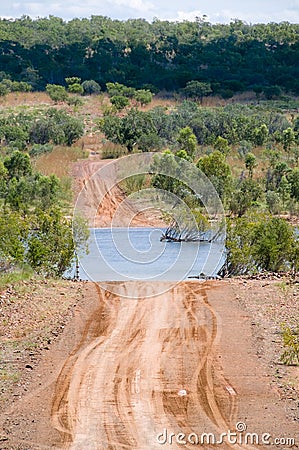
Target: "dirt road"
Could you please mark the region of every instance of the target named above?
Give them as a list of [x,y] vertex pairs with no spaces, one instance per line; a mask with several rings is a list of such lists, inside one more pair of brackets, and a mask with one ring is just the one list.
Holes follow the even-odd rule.
[[137,210],[132,203],[126,196],[117,183],[117,171],[118,167],[115,163],[115,160],[103,160],[95,158],[76,162],[73,167],[72,174],[74,181],[74,190],[78,208],[83,216],[88,220],[91,227],[104,227],[111,226],[112,222],[114,227],[135,226],[139,227],[146,226],[164,226],[165,224],[161,217],[161,213],[149,205],[141,211]]
[[[116,282],[106,290],[104,285],[86,283],[81,302],[74,306],[72,319],[55,345],[48,347],[44,359],[32,374],[32,380],[24,388],[24,392],[1,417],[0,449],[11,450],[67,449],[72,450],[155,450],[161,448],[176,449],[187,448],[252,450],[273,448],[279,450],[299,447],[298,423],[299,411],[291,415],[289,401],[281,399],[269,371],[269,360],[265,363],[258,356],[252,328],[259,313],[259,305],[250,313],[240,306],[236,298],[236,285],[227,281],[191,281],[181,282],[174,286],[165,282]],[[94,226],[108,226],[125,196],[114,183],[113,167],[108,167],[106,161],[87,160],[74,165],[74,177],[78,185],[77,194],[83,189],[84,213]],[[154,224],[158,214],[149,211],[138,216],[128,203],[127,211],[132,225]],[[91,177],[97,170],[106,166],[107,170],[101,173],[101,177]],[[259,286],[259,292],[266,295],[267,288]],[[254,287],[248,294],[255,295]],[[292,403],[291,409],[299,408]]]
[[[52,412],[53,425],[63,436],[64,448],[75,450],[133,449],[144,450],[163,448],[194,448],[194,441],[202,439],[202,433],[213,433],[219,442],[221,434],[230,430],[234,433],[237,421],[250,426],[250,432],[267,433],[278,436],[296,432],[296,424],[287,424],[285,414],[275,392],[270,389],[268,380],[250,346],[250,328],[247,319],[222,299],[223,287],[219,290],[214,283],[183,282],[160,295],[154,296],[156,290],[161,293],[161,283],[119,283],[119,289],[126,297],[117,296],[97,287],[100,300],[98,312],[89,321],[82,340],[67,360],[58,378]],[[251,449],[255,446],[223,443],[218,448]],[[209,449],[215,448],[212,441],[205,440],[202,448]],[[130,293],[135,297],[137,291],[139,299],[130,300]],[[287,448],[281,445],[273,448]]]

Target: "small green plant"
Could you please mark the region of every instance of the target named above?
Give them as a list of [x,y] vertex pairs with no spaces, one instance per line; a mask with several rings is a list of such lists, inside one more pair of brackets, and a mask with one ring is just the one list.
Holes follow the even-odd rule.
[[290,284],[288,283],[284,280],[278,283],[277,284],[277,285],[283,294],[286,295],[288,294],[290,288]]
[[121,187],[125,192],[128,195],[132,193],[137,192],[144,188],[145,180],[146,182],[145,175],[143,174],[136,174],[138,175],[133,175],[124,179],[120,184]]
[[15,382],[19,381],[20,375],[18,372],[14,371],[10,371],[6,369],[0,369],[0,381],[6,381]]
[[284,323],[282,325],[282,334],[284,349],[284,351],[281,356],[281,360],[284,364],[289,365],[299,365],[299,325],[296,326],[296,328],[292,328]]
[[0,290],[5,288],[9,285],[15,284],[21,281],[27,280],[33,277],[33,270],[28,266],[23,265],[25,266],[21,267],[14,267],[10,272],[6,273],[2,273],[0,276]]

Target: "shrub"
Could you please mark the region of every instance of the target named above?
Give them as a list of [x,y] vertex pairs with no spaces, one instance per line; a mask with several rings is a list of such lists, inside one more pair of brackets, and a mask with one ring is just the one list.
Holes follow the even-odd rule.
[[68,94],[66,90],[63,86],[59,85],[51,84],[47,84],[46,89],[46,91],[50,97],[55,103],[60,102],[66,101],[68,97]]
[[281,360],[284,364],[291,365],[299,365],[299,325],[297,328],[293,329],[286,325],[287,324],[282,324],[282,331],[283,343],[285,350],[281,356]]
[[87,80],[83,82],[82,85],[84,91],[84,95],[86,95],[99,94],[101,91],[101,87],[96,81],[92,80]]
[[229,272],[233,274],[251,273],[263,270],[273,272],[289,270],[297,264],[298,253],[294,254],[294,248],[298,248],[298,242],[293,227],[283,219],[264,216],[253,215],[237,219],[229,223],[226,243]]
[[45,117],[36,121],[32,126],[29,134],[31,143],[44,145],[49,142],[53,142],[55,144],[65,144],[69,146],[82,136],[84,132],[84,124],[80,119],[73,117],[64,111],[60,111],[50,108],[47,112]]
[[135,100],[142,105],[145,105],[151,103],[153,96],[153,95],[150,90],[147,90],[143,89],[141,90],[137,90],[134,95]]
[[10,91],[6,85],[4,84],[2,83],[4,82],[0,82],[0,96],[4,96],[8,94]]
[[125,107],[129,105],[129,99],[126,97],[122,95],[116,95],[110,98],[110,100],[111,104],[119,111],[123,110]]
[[77,83],[75,83],[68,86],[68,91],[71,93],[79,94],[82,95],[84,91],[84,89],[81,84]]

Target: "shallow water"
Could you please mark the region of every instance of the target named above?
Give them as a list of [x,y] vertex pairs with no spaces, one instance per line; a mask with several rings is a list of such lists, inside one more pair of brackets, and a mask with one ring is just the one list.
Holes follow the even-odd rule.
[[223,245],[218,243],[188,242],[179,243],[173,242],[161,242],[160,238],[163,230],[158,228],[100,228],[91,230],[91,236],[89,244],[89,254],[80,258],[80,278],[96,281],[120,281],[127,280],[176,281],[199,275],[202,272],[210,276],[215,275],[224,262]]

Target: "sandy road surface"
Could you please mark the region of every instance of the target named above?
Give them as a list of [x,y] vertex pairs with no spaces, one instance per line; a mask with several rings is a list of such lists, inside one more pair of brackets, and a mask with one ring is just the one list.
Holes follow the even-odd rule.
[[[110,293],[98,287],[100,302],[99,310],[89,322],[85,336],[66,362],[58,379],[52,413],[53,426],[61,432],[65,448],[76,450],[130,449],[147,450],[162,448],[196,448],[192,444],[181,446],[169,437],[163,446],[156,438],[165,429],[170,433],[195,433],[199,436],[204,432],[215,433],[216,437],[228,430],[234,431],[236,422],[241,419],[251,422],[252,432],[273,431],[262,427],[271,426],[278,433],[278,423],[284,429],[285,416],[277,404],[277,397],[270,390],[252,355],[244,354],[248,343],[245,327],[243,338],[237,339],[226,352],[226,357],[230,350],[236,366],[232,367],[231,361],[226,361],[236,385],[231,384],[220,362],[223,342],[221,338],[226,317],[220,317],[209,301],[210,283],[183,282],[161,294],[153,297],[155,290],[161,291],[161,283],[130,283],[119,283],[119,290],[126,296],[138,292],[139,298],[133,300]],[[251,449],[250,445],[236,445],[221,444],[218,448]],[[202,448],[211,449],[216,447],[206,444]],[[238,360],[236,356],[239,347],[241,353]],[[235,323],[239,333],[241,326]],[[243,407],[245,416],[240,416]],[[228,315],[235,314],[228,309]],[[169,287],[165,282],[162,288]]]
[[[117,176],[117,166],[114,160],[100,160],[96,159],[92,160],[88,159],[74,164],[72,174],[75,183],[75,193],[80,211],[88,220],[91,227],[105,227],[110,226],[113,220],[113,226],[120,227],[129,225],[138,227],[145,226],[164,226],[164,222],[160,217],[160,213],[149,205],[141,211],[138,211],[126,196],[120,187],[116,182]],[[115,213],[119,210],[119,216]]]

